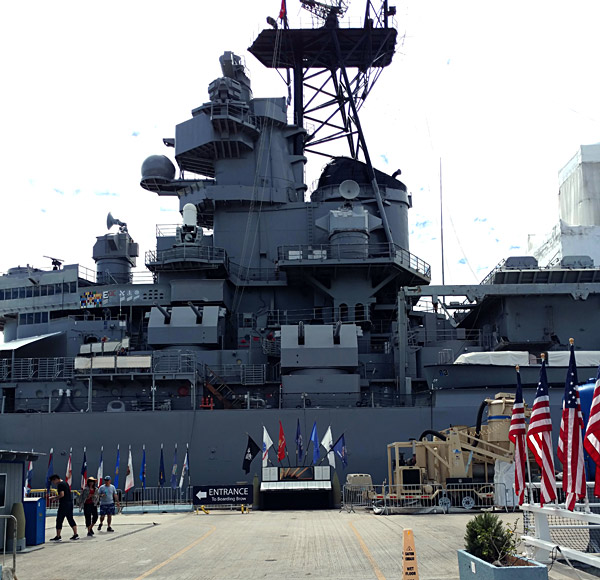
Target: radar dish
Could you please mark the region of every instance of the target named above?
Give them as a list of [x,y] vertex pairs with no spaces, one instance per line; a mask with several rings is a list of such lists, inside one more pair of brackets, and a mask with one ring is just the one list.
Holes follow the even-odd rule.
[[339,190],[340,194],[344,199],[349,200],[355,199],[360,193],[360,188],[359,184],[355,181],[349,179],[342,182],[339,186]]

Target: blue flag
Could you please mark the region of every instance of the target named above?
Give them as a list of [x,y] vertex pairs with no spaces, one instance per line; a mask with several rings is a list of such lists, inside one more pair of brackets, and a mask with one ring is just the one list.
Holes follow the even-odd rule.
[[145,444],[143,447],[143,454],[141,466],[140,471],[139,478],[142,484],[143,489],[145,489],[146,485],[146,457]]
[[298,417],[297,424],[296,442],[297,450],[297,457],[298,463],[302,462],[304,457],[303,442],[300,425],[299,419]]
[[118,445],[117,452],[116,465],[115,470],[114,485],[115,489],[118,489],[119,472],[120,454],[120,450]]
[[166,480],[164,462],[163,446],[161,445],[160,465],[159,470],[159,482],[160,488],[164,486]]
[[347,453],[344,434],[342,434],[335,443],[332,448],[334,452],[341,460],[344,468],[347,467]]
[[317,425],[315,420],[311,434],[310,440],[312,441],[313,445],[313,465],[316,465],[318,463],[320,455],[319,454],[319,441],[317,431]]
[[177,445],[176,443],[175,447],[171,477],[171,481],[170,481],[172,489],[176,489],[178,487],[177,476]]
[[51,474],[52,476],[54,472],[53,463],[53,448],[51,448],[49,456],[47,475],[46,487],[48,492],[49,492],[50,488],[50,480]]

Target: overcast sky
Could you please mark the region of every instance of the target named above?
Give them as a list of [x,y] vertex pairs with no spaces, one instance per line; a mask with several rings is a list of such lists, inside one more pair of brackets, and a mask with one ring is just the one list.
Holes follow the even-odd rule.
[[[172,224],[180,221],[176,199],[162,198],[139,188],[140,167],[147,155],[173,153],[162,145],[162,138],[174,136],[174,126],[190,117],[190,110],[207,101],[207,84],[221,75],[217,57],[228,49],[245,56],[256,97],[283,96],[286,89],[277,74],[264,68],[246,51],[269,15],[277,17],[280,0],[178,1],[87,2],[4,2],[0,8],[2,85],[0,114],[3,217],[0,233],[0,272],[17,265],[51,266],[45,255],[94,268],[91,256],[95,236],[104,235],[107,211],[128,224],[130,233],[142,248],[138,268],[143,268],[143,253],[154,247],[155,223]],[[397,22],[401,40],[393,63],[384,73],[363,108],[361,118],[374,166],[390,173],[401,167],[403,180],[413,194],[411,251],[432,265],[434,282],[441,283],[440,248],[439,164],[442,159],[446,283],[476,283],[505,256],[526,254],[527,234],[548,231],[557,220],[557,174],[581,145],[600,141],[600,76],[598,72],[600,4],[594,0],[567,3],[406,0],[397,2]],[[287,0],[291,27],[308,18],[297,0]],[[321,157],[308,159],[307,182],[316,178],[324,162]],[[348,17],[357,18],[364,12],[364,1],[352,0]]]

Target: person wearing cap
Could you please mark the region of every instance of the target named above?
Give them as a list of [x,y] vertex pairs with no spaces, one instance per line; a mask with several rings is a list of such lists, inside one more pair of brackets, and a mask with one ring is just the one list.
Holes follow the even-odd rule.
[[118,495],[115,487],[111,482],[111,477],[107,475],[104,478],[104,484],[100,486],[99,490],[100,508],[100,522],[98,526],[98,530],[101,531],[105,516],[107,517],[107,532],[114,532],[113,528],[111,527],[112,517],[115,513],[115,502],[120,509],[120,504],[118,499]]
[[98,519],[98,511],[97,506],[99,502],[99,491],[97,487],[97,479],[93,477],[89,477],[87,480],[87,484],[80,494],[78,502],[80,509],[83,509],[85,519],[85,523],[88,530],[87,537],[93,537],[94,535],[93,527]]

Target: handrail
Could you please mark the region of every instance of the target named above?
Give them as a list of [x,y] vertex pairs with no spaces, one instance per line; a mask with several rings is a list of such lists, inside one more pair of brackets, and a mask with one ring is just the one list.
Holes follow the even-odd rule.
[[7,529],[9,518],[13,520],[13,543],[12,541],[13,563],[12,567],[13,577],[16,573],[16,561],[17,539],[17,518],[11,514],[6,515],[0,515],[0,519],[4,519],[4,533],[3,558],[3,568],[4,566],[4,559],[6,555]]

